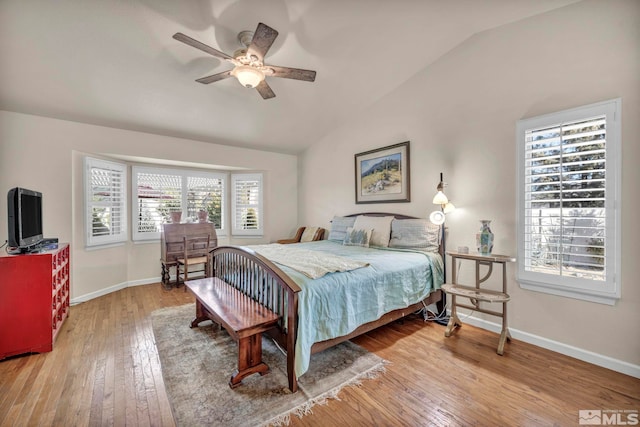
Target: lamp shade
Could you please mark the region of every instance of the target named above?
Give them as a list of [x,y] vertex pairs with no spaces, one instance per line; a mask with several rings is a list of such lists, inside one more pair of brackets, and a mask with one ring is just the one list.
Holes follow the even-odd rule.
[[238,80],[242,85],[248,88],[254,88],[260,84],[265,77],[263,73],[259,70],[250,66],[246,65],[242,65],[235,68],[232,73]]
[[443,212],[446,214],[453,212],[455,210],[455,206],[451,202],[447,202],[444,206],[443,208]]
[[444,205],[448,203],[448,198],[441,190],[437,192],[433,199],[433,204]]

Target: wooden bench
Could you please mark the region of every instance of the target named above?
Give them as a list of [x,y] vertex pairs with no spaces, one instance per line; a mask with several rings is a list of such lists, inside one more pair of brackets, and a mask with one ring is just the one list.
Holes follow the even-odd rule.
[[196,299],[196,318],[190,323],[190,328],[197,327],[200,322],[210,320],[223,327],[238,344],[238,368],[229,380],[230,387],[234,388],[241,384],[242,379],[255,373],[262,375],[269,373],[269,368],[262,360],[262,333],[275,326],[279,318],[276,314],[217,277],[210,277],[185,282],[187,287],[192,291]]

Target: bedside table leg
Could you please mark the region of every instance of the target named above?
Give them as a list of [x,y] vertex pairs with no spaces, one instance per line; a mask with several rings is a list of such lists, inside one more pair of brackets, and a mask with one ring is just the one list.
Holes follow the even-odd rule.
[[498,355],[503,355],[504,351],[504,346],[506,341],[510,341],[511,339],[510,333],[509,333],[508,329],[503,329],[500,338],[498,347],[497,352]]
[[502,329],[498,346],[497,353],[499,355],[503,355],[505,342],[511,340],[511,336],[507,324],[507,311],[506,302],[503,303],[502,327]]
[[457,315],[456,304],[456,295],[452,294],[451,297],[451,312],[449,321],[445,330],[445,337],[449,337],[453,331],[456,326],[461,328],[462,324],[460,320]]

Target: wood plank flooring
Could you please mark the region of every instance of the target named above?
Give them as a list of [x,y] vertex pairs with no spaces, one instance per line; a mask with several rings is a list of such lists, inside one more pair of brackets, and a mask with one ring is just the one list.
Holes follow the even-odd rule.
[[[466,325],[449,338],[444,338],[444,327],[412,318],[386,326],[353,341],[391,362],[386,373],[357,387],[346,388],[340,394],[340,399],[313,408],[313,413],[301,419],[293,417],[291,426],[349,425],[354,426],[517,426],[578,426],[578,411],[587,409],[606,410],[640,410],[640,380],[564,356],[515,340],[506,345],[504,357],[495,353],[499,335]],[[165,292],[160,284],[128,288],[72,307],[52,352],[12,358],[0,362],[0,426],[46,425],[59,426],[174,426],[173,420],[164,385],[149,315],[154,309],[193,302],[193,297],[181,288]]]

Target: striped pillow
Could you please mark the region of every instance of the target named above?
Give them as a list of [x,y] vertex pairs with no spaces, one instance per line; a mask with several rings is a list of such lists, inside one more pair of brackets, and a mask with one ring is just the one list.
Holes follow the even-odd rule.
[[329,235],[328,240],[336,241],[342,243],[346,236],[347,232],[347,228],[353,226],[355,221],[355,217],[344,217],[334,216],[331,222],[331,226]]
[[436,225],[425,219],[408,219],[400,220],[394,219],[391,224],[391,238],[389,246],[394,248],[413,249],[418,249],[430,252],[438,252],[440,241],[440,226]]

